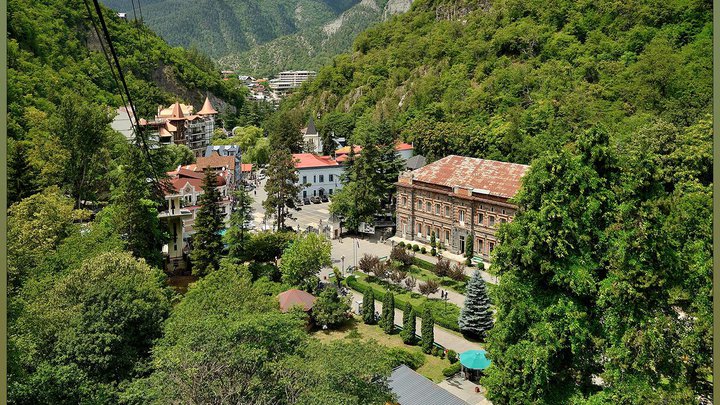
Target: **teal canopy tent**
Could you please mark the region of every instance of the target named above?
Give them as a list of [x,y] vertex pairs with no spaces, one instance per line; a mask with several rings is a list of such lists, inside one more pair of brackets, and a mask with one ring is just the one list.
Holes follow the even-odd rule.
[[477,371],[485,370],[490,366],[491,360],[487,359],[485,350],[470,350],[460,354],[459,359],[466,376],[466,378],[474,379],[477,375]]

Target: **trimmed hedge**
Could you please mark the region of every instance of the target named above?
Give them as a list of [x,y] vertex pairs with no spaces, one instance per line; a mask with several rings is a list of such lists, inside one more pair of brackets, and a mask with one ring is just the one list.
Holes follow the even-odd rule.
[[401,348],[389,348],[388,351],[388,355],[391,360],[393,368],[398,366],[402,364],[406,365],[412,369],[415,370],[425,364],[425,355],[421,351],[417,350],[408,350]]
[[450,377],[460,372],[461,366],[460,362],[457,362],[442,370],[442,372],[445,377]]
[[420,268],[427,270],[431,272],[434,272],[435,265],[429,262],[419,258],[415,257],[413,259],[414,266],[415,265]]
[[[451,303],[447,303],[437,300],[424,299],[422,304],[429,306],[433,314],[435,324],[454,331],[459,331],[458,319],[460,312],[460,308]],[[358,280],[353,274],[344,279],[349,287],[365,295],[368,288],[373,289],[374,298],[381,301],[384,298],[385,290],[367,284]],[[408,292],[395,294],[395,302],[396,308],[406,308]],[[411,304],[419,318],[422,314],[422,306]],[[451,311],[445,311],[446,308]]]

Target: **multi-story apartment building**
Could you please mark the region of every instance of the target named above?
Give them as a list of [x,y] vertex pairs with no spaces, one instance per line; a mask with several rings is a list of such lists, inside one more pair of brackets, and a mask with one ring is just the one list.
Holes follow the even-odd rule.
[[167,108],[159,107],[157,115],[153,121],[148,121],[140,118],[140,125],[150,130],[150,139],[157,139],[160,145],[179,144],[187,145],[197,157],[203,156],[206,148],[210,143],[214,129],[215,117],[218,113],[213,107],[206,96],[202,109],[195,114],[193,106],[182,104],[178,102]]
[[321,156],[309,153],[292,154],[295,162],[295,167],[298,172],[299,182],[304,185],[303,189],[299,192],[298,198],[312,197],[316,196],[331,195],[343,186],[340,177],[345,168],[330,156]]
[[514,197],[520,188],[522,178],[530,167],[525,165],[451,155],[413,171],[402,173],[397,183],[397,221],[396,236],[429,244],[432,232],[447,251],[464,255],[467,243],[472,243],[474,255],[486,260],[497,244],[496,230],[499,225],[512,220],[518,207],[508,200]]
[[313,71],[283,71],[278,74],[278,77],[269,81],[269,85],[272,90],[278,93],[283,94],[300,86],[303,82],[316,77],[317,73]]

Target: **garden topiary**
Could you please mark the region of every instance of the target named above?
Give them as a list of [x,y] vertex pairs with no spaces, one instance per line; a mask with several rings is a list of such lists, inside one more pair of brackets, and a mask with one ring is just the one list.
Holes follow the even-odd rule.
[[414,252],[418,252],[420,249],[420,247],[416,244],[414,244],[412,248],[412,249]]
[[427,252],[426,248],[423,246],[420,250],[420,251],[422,254],[426,254]]

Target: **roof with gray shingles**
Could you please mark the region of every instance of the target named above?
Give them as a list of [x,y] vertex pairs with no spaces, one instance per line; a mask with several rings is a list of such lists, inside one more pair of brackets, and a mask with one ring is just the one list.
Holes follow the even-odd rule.
[[414,371],[405,365],[401,365],[394,370],[388,379],[388,383],[393,393],[397,395],[399,405],[468,405],[468,403],[437,385],[430,380]]
[[425,157],[421,155],[415,155],[407,160],[406,164],[406,168],[412,170],[418,169],[426,165],[427,161]]

